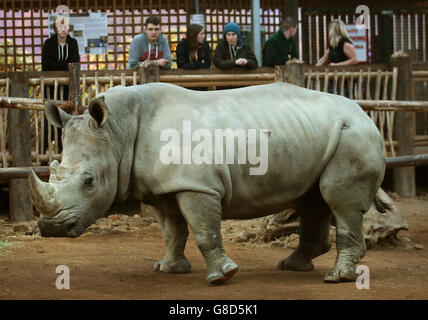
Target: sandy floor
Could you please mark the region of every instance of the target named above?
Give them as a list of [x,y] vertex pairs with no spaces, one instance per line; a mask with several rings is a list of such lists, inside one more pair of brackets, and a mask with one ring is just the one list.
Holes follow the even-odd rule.
[[[428,299],[428,196],[409,199],[399,199],[395,202],[409,222],[410,231],[400,231],[399,238],[410,238],[409,245],[392,246],[383,244],[369,251],[360,263],[370,268],[370,290],[357,290],[355,283],[327,284],[323,282],[324,275],[333,267],[336,254],[335,246],[329,252],[314,260],[315,270],[311,272],[295,272],[275,270],[277,263],[292,252],[291,248],[260,241],[236,242],[236,236],[244,230],[257,231],[261,223],[261,219],[250,221],[224,221],[223,228],[226,253],[240,265],[240,270],[230,281],[220,286],[213,286],[205,283],[205,264],[191,235],[185,253],[192,265],[192,271],[187,274],[166,274],[153,271],[153,264],[164,256],[165,249],[159,225],[141,217],[127,217],[115,216],[99,221],[77,239],[61,238],[41,238],[34,223],[12,223],[0,215],[0,299],[290,299]],[[55,268],[60,265],[66,265],[70,271],[70,290],[58,290],[55,285],[58,275]]]

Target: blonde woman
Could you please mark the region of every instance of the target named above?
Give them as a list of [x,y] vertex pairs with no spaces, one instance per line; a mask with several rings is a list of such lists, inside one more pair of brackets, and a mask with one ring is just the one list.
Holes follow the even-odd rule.
[[316,66],[320,66],[328,63],[330,65],[349,65],[358,63],[356,52],[351,40],[349,38],[344,22],[336,19],[331,21],[329,25],[328,31],[329,41],[329,47],[321,58],[317,63]]

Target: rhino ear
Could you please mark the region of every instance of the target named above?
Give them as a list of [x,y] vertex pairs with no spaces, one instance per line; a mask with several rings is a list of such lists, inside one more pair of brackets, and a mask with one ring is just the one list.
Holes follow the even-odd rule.
[[89,112],[90,114],[97,124],[98,129],[101,128],[106,121],[107,120],[109,111],[104,101],[104,97],[102,96],[93,100],[92,100],[89,106]]
[[64,127],[65,124],[72,116],[63,111],[62,109],[57,106],[55,102],[51,101],[47,101],[45,104],[45,114],[48,121],[53,125],[57,127]]

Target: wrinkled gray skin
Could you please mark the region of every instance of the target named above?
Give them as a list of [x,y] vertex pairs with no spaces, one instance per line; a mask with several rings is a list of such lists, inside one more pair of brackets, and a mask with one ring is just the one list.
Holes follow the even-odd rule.
[[[207,282],[219,284],[230,278],[238,269],[238,265],[226,255],[222,243],[220,228],[221,219],[246,219],[268,215],[291,207],[298,208],[300,215],[300,243],[297,249],[277,266],[281,269],[305,271],[313,270],[312,259],[330,250],[329,224],[332,214],[337,222],[337,257],[334,269],[324,277],[327,282],[354,281],[357,276],[354,265],[364,256],[366,250],[362,228],[363,213],[368,210],[383,179],[385,166],[381,136],[370,118],[351,100],[282,83],[213,92],[198,92],[163,83],[154,83],[132,87],[115,87],[103,93],[91,102],[89,112],[81,116],[69,116],[50,102],[45,107],[49,122],[65,129],[63,158],[61,163],[52,162],[49,183],[43,183],[31,172],[29,176],[31,194],[34,205],[43,215],[38,222],[43,236],[78,236],[98,218],[103,217],[113,202],[135,199],[157,207],[167,250],[165,257],[155,264],[155,270],[176,273],[189,272],[191,266],[184,254],[189,225],[207,265]],[[255,165],[163,164],[160,160],[160,150],[167,142],[159,141],[162,129],[173,128],[182,133],[184,120],[192,120],[192,132],[199,128],[216,129],[269,129],[269,166],[265,175],[249,175],[249,168]]]

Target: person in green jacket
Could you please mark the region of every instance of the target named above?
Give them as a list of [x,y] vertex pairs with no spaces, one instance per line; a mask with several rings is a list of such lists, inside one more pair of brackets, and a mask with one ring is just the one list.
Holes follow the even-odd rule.
[[230,22],[224,28],[223,39],[220,39],[216,47],[214,55],[214,64],[217,68],[224,69],[228,69],[236,67],[243,67],[249,69],[253,69],[258,67],[258,63],[256,58],[250,47],[246,45],[240,35],[240,27],[236,23]]
[[267,66],[284,65],[286,61],[294,58],[298,59],[299,56],[297,46],[293,39],[296,34],[297,30],[297,23],[294,18],[288,17],[282,22],[281,27],[265,44],[262,51],[263,59],[263,66]]

